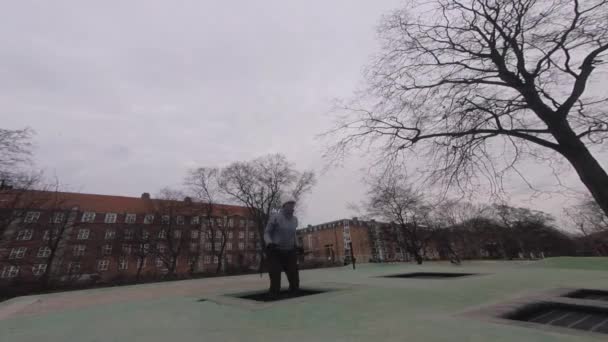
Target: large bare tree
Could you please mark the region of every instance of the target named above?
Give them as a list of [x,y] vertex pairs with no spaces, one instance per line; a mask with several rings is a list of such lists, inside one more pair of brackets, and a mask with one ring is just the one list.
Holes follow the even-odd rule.
[[[264,229],[272,213],[280,208],[282,200],[291,197],[298,200],[315,185],[315,177],[312,171],[299,172],[294,167],[282,154],[272,154],[249,161],[233,163],[222,169],[219,183],[222,190],[232,200],[246,207],[258,230],[258,236],[263,237]],[[264,255],[260,249],[260,259],[264,261]]]
[[380,148],[384,160],[402,160],[407,151],[424,152],[433,168],[428,171],[432,179],[442,179],[447,186],[468,187],[483,174],[495,180],[514,167],[522,156],[555,159],[555,154],[571,165],[603,211],[608,214],[608,175],[591,151],[590,146],[603,144],[608,134],[607,94],[599,89],[608,52],[608,0],[433,0],[413,3],[383,18],[380,28],[381,52],[366,72],[369,86],[354,103],[344,106],[348,109],[333,132],[340,137],[329,151],[339,155],[366,142]]

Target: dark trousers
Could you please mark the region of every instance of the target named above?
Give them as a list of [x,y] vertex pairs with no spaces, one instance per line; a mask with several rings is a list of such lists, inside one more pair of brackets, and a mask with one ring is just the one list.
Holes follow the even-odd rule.
[[297,254],[295,250],[291,251],[272,250],[267,252],[268,271],[270,280],[270,292],[274,294],[279,294],[281,287],[281,271],[285,272],[289,282],[289,287],[290,291],[295,291],[299,289],[299,275],[297,261]]

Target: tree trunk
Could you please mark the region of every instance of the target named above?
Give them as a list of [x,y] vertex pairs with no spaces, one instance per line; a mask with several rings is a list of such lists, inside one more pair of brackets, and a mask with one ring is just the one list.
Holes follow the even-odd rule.
[[143,267],[143,258],[139,258],[139,262],[137,266],[136,278],[135,280],[137,283],[140,279],[141,274]]
[[222,255],[220,254],[221,255],[217,256],[218,260],[218,262],[216,270],[216,275],[219,275],[221,273],[222,263]]
[[566,120],[561,120],[549,126],[554,137],[560,145],[559,152],[569,161],[576,171],[580,178],[592,195],[595,200],[607,216],[608,214],[608,175],[583,142],[576,135]]

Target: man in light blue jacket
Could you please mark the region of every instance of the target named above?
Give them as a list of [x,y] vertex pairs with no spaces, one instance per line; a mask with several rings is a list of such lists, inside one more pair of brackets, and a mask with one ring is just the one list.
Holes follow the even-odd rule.
[[282,205],[281,210],[270,218],[264,232],[264,240],[266,244],[266,251],[270,281],[270,294],[273,296],[279,296],[281,287],[281,271],[285,272],[289,282],[289,288],[290,292],[296,292],[299,288],[299,277],[297,261],[298,250],[296,234],[296,229],[298,225],[298,219],[294,214],[296,201],[292,199],[288,199]]

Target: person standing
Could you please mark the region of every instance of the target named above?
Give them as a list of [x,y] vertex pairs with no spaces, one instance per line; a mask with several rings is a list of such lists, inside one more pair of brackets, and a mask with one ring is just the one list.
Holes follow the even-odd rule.
[[296,229],[298,225],[298,219],[294,214],[296,201],[291,198],[283,203],[279,212],[271,216],[264,232],[264,240],[266,244],[266,251],[268,266],[268,270],[270,281],[270,287],[269,291],[272,296],[279,296],[281,288],[281,272],[285,271],[289,284],[290,293],[299,291],[299,274],[297,262],[298,252],[296,233]]

